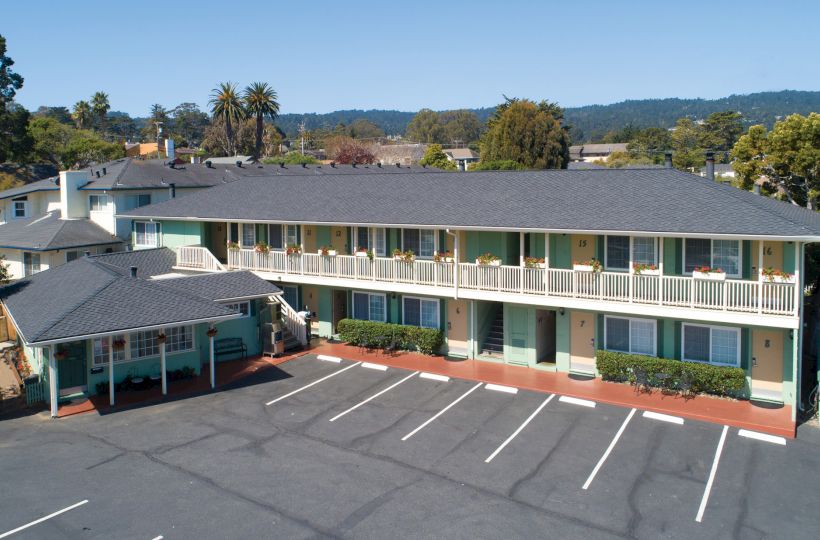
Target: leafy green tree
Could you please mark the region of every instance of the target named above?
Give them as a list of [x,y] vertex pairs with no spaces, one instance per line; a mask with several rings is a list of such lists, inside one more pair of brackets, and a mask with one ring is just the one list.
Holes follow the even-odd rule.
[[444,170],[455,170],[456,166],[455,162],[449,160],[443,150],[441,144],[431,144],[426,149],[423,157],[419,162],[421,165],[435,167]]
[[302,164],[316,164],[320,163],[317,159],[309,155],[304,155],[297,151],[291,151],[283,156],[266,158],[262,160],[263,163],[268,164],[276,164],[280,163],[301,165]]
[[413,118],[408,125],[406,132],[406,137],[412,141],[424,143],[442,143],[446,142],[446,136],[445,131],[439,120],[439,114],[429,109],[421,109]]
[[532,101],[507,98],[505,103],[498,106],[494,114],[488,122],[487,129],[481,141],[481,161],[513,160],[528,168],[540,169],[549,168],[566,168],[569,161],[569,135],[567,129],[561,125],[562,111],[557,105],[544,101],[537,103]]
[[247,115],[235,84],[230,82],[220,83],[217,88],[213,89],[209,103],[211,106],[211,112],[214,119],[221,119],[223,123],[226,137],[228,143],[229,155],[234,155],[234,125],[245,119]]
[[140,134],[135,121],[127,113],[109,113],[107,120],[107,131],[112,137],[121,141],[132,140],[137,139]]
[[72,117],[78,129],[85,129],[91,126],[93,113],[91,106],[86,100],[79,100],[73,107]]
[[31,114],[23,107],[15,103],[9,103],[3,112],[0,112],[0,162],[7,161],[26,162],[33,145],[33,141],[27,128]]
[[157,140],[157,122],[161,123],[161,129],[163,133],[170,133],[173,129],[173,122],[166,108],[159,104],[151,105],[149,117],[142,128],[140,134],[143,140],[152,142]]
[[815,209],[817,199],[820,195],[820,129],[820,114],[811,112],[808,116],[792,115],[774,125],[772,131],[767,134],[763,126],[753,126],[748,133],[740,138],[732,151],[732,156],[735,160],[733,166],[743,182],[743,187],[747,187],[759,177],[765,175],[770,191],[778,190],[788,200],[794,204]]
[[51,163],[58,167],[62,168],[66,149],[77,131],[74,127],[63,124],[52,118],[43,116],[31,119],[29,126],[29,132],[34,140],[32,157],[34,161]]
[[244,89],[243,99],[244,107],[248,114],[255,118],[255,143],[253,155],[258,161],[262,156],[263,148],[264,120],[267,116],[273,122],[279,113],[279,108],[278,97],[276,91],[266,83],[258,82],[254,82]]
[[66,146],[62,159],[64,167],[84,168],[93,163],[100,163],[116,159],[123,157],[125,153],[124,146],[120,144],[107,142],[101,139],[96,133],[86,130],[77,130],[74,135]]
[[40,106],[34,114],[35,117],[45,117],[52,118],[63,124],[72,125],[73,121],[70,111],[66,107],[60,106],[54,107]]
[[447,143],[465,145],[480,139],[482,127],[477,115],[473,111],[463,110],[446,111],[439,114],[439,120],[443,127],[446,140]]
[[724,152],[730,151],[743,132],[742,115],[735,111],[724,111],[710,114],[704,122],[702,129],[701,146],[713,150]]
[[97,127],[100,131],[104,133],[106,128],[106,123],[108,111],[110,110],[109,96],[105,92],[99,91],[92,96],[91,102],[92,112],[95,118]]
[[504,170],[525,170],[525,167],[520,163],[514,160],[506,160],[484,161],[483,160],[472,165],[469,169],[471,171],[481,171]]
[[698,125],[688,118],[681,118],[676,123],[675,128],[671,135],[671,140],[673,152],[673,167],[683,170],[690,170],[699,169],[705,162],[705,151],[701,144],[701,131]]
[[5,255],[0,255],[0,285],[3,285],[9,283],[11,278],[9,271],[9,265],[5,261]]
[[181,145],[188,145],[194,147],[199,146],[203,140],[205,128],[209,125],[209,119],[208,115],[200,110],[198,104],[187,102],[177,105],[171,112],[173,120],[172,126],[174,138],[178,140]]
[[9,104],[13,101],[17,91],[22,88],[24,80],[22,76],[14,72],[11,68],[15,63],[10,57],[6,55],[7,50],[6,39],[0,34],[0,115],[6,112]]
[[383,130],[371,122],[362,118],[360,118],[353,121],[345,130],[348,136],[355,139],[371,139],[383,137],[385,135]]

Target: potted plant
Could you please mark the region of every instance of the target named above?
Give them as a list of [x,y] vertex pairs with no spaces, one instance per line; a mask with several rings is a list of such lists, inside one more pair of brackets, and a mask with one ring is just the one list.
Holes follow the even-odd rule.
[[633,273],[636,275],[646,275],[657,276],[661,274],[657,266],[655,264],[633,263]]
[[435,252],[433,258],[435,262],[442,263],[454,263],[455,261],[453,254],[448,250],[440,252]]
[[64,349],[61,349],[55,352],[55,359],[58,360],[65,360],[68,356],[68,351]]
[[701,266],[694,269],[692,274],[694,279],[707,280],[724,281],[726,277],[725,273],[722,269],[718,268],[712,268],[708,266]]
[[300,255],[301,253],[301,247],[299,244],[291,243],[293,244],[288,244],[286,248],[286,254],[290,256]]
[[163,344],[166,343],[167,339],[167,335],[166,334],[161,332],[162,333],[157,334],[157,341],[159,344]]
[[365,247],[357,247],[354,253],[355,256],[360,257],[369,257],[368,252],[369,250]]
[[263,241],[258,241],[254,246],[254,251],[257,253],[267,253],[271,250],[270,249],[269,245],[265,242]]
[[333,249],[332,247],[326,246],[321,246],[318,251],[318,255],[328,257],[335,257],[337,254],[337,250]]
[[603,268],[601,262],[594,258],[587,261],[573,261],[573,270],[579,272],[593,272],[597,273],[601,272]]
[[795,283],[794,276],[781,270],[768,267],[761,270],[761,275],[764,280],[770,283]]
[[238,250],[241,248],[240,247],[239,243],[235,242],[228,242],[227,245],[227,249],[230,250]]
[[402,260],[404,255],[403,251],[401,249],[395,248],[392,252],[393,258],[398,261]]
[[524,262],[526,268],[539,268],[543,269],[546,268],[545,258],[525,257]]
[[484,266],[501,266],[501,261],[500,257],[488,252],[481,255],[476,259],[476,264]]
[[210,338],[212,338],[216,336],[218,332],[218,331],[216,328],[212,327],[207,330],[206,335]]

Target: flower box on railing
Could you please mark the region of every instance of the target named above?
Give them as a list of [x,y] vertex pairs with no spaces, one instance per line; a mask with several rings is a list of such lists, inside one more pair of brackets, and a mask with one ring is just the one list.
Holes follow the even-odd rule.
[[333,257],[337,256],[337,250],[333,249],[318,249],[317,254],[321,256]]
[[769,283],[791,284],[795,283],[795,277],[793,274],[789,274],[780,270],[776,270],[771,268],[767,268],[760,271],[762,281]]
[[476,264],[482,266],[500,266],[502,261],[499,259],[482,261],[481,259],[476,259]]
[[353,254],[357,257],[367,257],[368,255],[367,251],[357,251]]
[[593,265],[589,264],[573,264],[573,271],[580,272],[593,272],[595,271],[595,267]]
[[701,270],[694,270],[692,274],[694,279],[703,280],[721,281],[725,281],[726,277],[726,273],[721,271],[713,270],[709,270],[705,271]]
[[659,276],[660,274],[660,270],[658,269],[642,269],[642,270],[634,272],[634,275],[647,276]]

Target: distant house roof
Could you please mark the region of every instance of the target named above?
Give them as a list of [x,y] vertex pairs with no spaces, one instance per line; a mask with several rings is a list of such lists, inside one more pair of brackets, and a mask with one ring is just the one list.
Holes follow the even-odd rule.
[[122,243],[121,239],[113,235],[95,223],[87,219],[74,219],[62,220],[60,211],[52,211],[43,216],[37,217],[11,219],[4,223],[0,224],[0,247],[38,251],[43,251],[83,247],[97,245]]
[[214,301],[214,296],[227,295],[262,297],[281,293],[280,289],[248,272],[226,273],[209,276],[208,285],[219,293],[200,291],[194,283],[202,283],[202,277],[198,276],[159,280],[148,280],[138,277],[131,277],[129,272],[101,262],[102,258],[85,257],[40,273],[0,288],[0,297],[20,334],[28,344],[44,344],[165,326],[173,326],[203,322],[215,322],[240,316],[237,311]]
[[[731,164],[719,163],[715,163],[714,169],[715,175],[734,175],[735,172]],[[706,173],[706,167],[702,167],[699,171],[702,175]]]
[[53,177],[33,182],[17,187],[8,189],[0,192],[0,200],[16,197],[39,191],[59,191],[59,186],[57,183],[57,177]]
[[580,161],[581,162],[574,162],[572,161],[568,163],[567,170],[578,170],[601,169],[606,169],[607,167],[593,163]]
[[544,230],[559,232],[597,231],[659,233],[686,236],[760,236],[778,238],[820,238],[820,216],[813,211],[718,184],[704,178],[672,169],[606,169],[596,170],[487,171],[464,173],[290,176],[272,177],[246,178],[240,181],[126,212],[122,216],[164,219],[296,223],[348,224],[405,227],[445,227],[467,229]]
[[456,160],[463,160],[478,159],[479,156],[472,150],[468,148],[455,148],[453,149],[445,149],[444,153],[450,156],[451,159]]
[[236,155],[238,156],[216,157],[212,157],[206,158],[214,164],[234,164],[238,161],[245,163],[250,163],[253,161],[253,157],[248,155]]
[[393,165],[397,163],[404,165],[410,165],[418,163],[423,157],[427,147],[427,144],[415,143],[416,144],[374,145],[373,150],[374,155],[381,164]]
[[577,159],[584,156],[606,156],[614,152],[627,152],[627,143],[590,143],[592,144],[576,145],[570,146],[570,158]]

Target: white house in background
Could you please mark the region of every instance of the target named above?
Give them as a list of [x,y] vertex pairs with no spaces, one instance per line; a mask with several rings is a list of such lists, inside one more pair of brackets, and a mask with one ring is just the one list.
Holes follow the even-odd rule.
[[607,161],[612,153],[617,152],[627,152],[627,143],[602,143],[600,144],[594,144],[574,145],[570,147],[570,161],[582,161],[586,162],[597,161]]
[[470,164],[475,163],[479,161],[479,155],[469,148],[454,148],[452,149],[445,149],[444,152],[447,157],[448,161],[455,162],[459,170],[467,170]]

